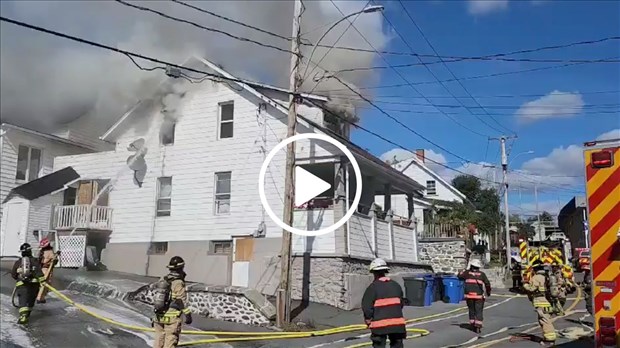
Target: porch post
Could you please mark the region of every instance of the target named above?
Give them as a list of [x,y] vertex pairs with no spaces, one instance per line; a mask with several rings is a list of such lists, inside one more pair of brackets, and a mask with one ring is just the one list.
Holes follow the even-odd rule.
[[411,194],[407,194],[407,198],[408,212],[407,219],[412,220],[414,216],[414,206],[413,195]]
[[[347,206],[346,197],[346,186],[345,188],[346,175],[345,171],[348,164],[346,157],[342,156],[339,162],[334,163],[334,222],[340,220],[346,213]],[[335,247],[336,253],[343,253],[348,254],[347,241],[348,236],[346,232],[348,223],[346,223],[343,227],[339,228],[335,231]]]
[[391,209],[391,184],[389,183],[385,184],[384,185],[384,206],[383,208],[385,213]]
[[411,225],[413,228],[412,236],[413,240],[413,247],[414,253],[412,257],[412,262],[418,262],[418,244],[417,223],[415,213],[414,203],[412,194],[407,194],[408,212],[408,219],[411,220]]
[[371,208],[369,212],[369,215],[371,219],[371,225],[370,223],[371,229],[371,251],[374,257],[378,257],[377,247],[376,228],[376,221],[375,202],[371,203]]
[[388,235],[389,241],[390,259],[393,260],[395,259],[395,252],[393,226],[393,213],[391,209],[386,212],[386,222],[388,222]]

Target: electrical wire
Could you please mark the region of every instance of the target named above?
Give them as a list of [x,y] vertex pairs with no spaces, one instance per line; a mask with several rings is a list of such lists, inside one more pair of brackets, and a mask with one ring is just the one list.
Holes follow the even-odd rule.
[[129,3],[123,0],[115,0],[117,3],[142,11],[153,13],[165,18],[180,22],[211,32],[227,36],[234,39],[241,41],[250,43],[267,48],[273,49],[290,54],[294,54],[291,50],[285,49],[272,45],[260,42],[252,39],[234,35],[222,30],[217,29],[204,26],[195,22],[175,17],[159,11],[146,7]]
[[[436,107],[434,108],[441,113],[447,118],[451,120],[458,125],[474,134],[486,138],[490,135],[488,135],[480,132],[468,126],[463,124],[455,118],[446,113],[442,110]],[[429,105],[433,105],[432,101],[426,97],[404,76],[396,69],[392,69],[402,80],[406,82],[409,87],[415,92],[425,99]],[[375,48],[369,40],[352,24],[353,29],[357,32],[370,47]],[[350,88],[352,92],[353,92],[359,96],[367,102],[376,107],[376,104],[374,104],[368,99],[353,89]],[[412,129],[389,114],[385,113],[389,117],[397,122],[406,128],[412,131]],[[329,0],[332,4],[343,16],[345,15],[335,2],[333,0]],[[376,51],[386,64],[390,65],[389,61],[381,54]],[[349,88],[348,84],[344,84],[336,75],[330,76]],[[413,131],[416,135],[421,136],[418,132]]]
[[[541,97],[549,95],[548,94],[515,94],[493,95],[475,95],[474,97],[478,99],[493,98],[511,98],[534,97]],[[620,90],[609,90],[607,91],[580,91],[579,94],[584,95],[613,94],[620,94]],[[373,95],[376,101],[378,97],[379,98],[409,98],[413,99],[422,97],[413,97],[406,95]],[[434,99],[439,99],[444,98],[451,99],[454,97],[442,95],[435,96],[426,96]],[[341,96],[336,93],[330,93],[330,95],[337,96]],[[467,98],[467,96],[459,96],[456,98]],[[344,94],[341,95],[345,96]]]
[[[562,68],[580,65],[590,64],[592,63],[571,63],[569,64],[564,64],[520,70],[498,73],[489,74],[472,76],[468,77],[459,78],[458,80],[462,81],[480,79],[503,76],[518,74]],[[390,85],[384,85],[364,87],[358,88],[361,90],[380,89],[402,87],[408,84],[392,84]],[[418,85],[426,85],[437,84],[439,81],[426,81],[424,82],[417,82],[411,84]],[[338,89],[324,90],[327,92],[346,91],[348,89]],[[456,81],[456,79],[445,79],[441,82],[451,82]],[[620,57],[614,56],[605,59],[615,59]]]
[[[445,62],[443,58],[439,58],[443,65],[450,74],[458,83],[470,98],[498,125],[502,128],[516,135],[516,132],[508,128],[495,119],[477,100],[464,85]],[[424,32],[411,15],[401,0],[398,0],[406,15],[414,25],[425,41],[435,54],[439,56],[438,52],[427,37]],[[474,115],[485,124],[491,128],[501,132],[501,130],[491,125],[477,115],[472,113]],[[443,83],[440,83],[449,93],[456,100],[464,107],[466,106],[457,98],[449,90]],[[440,80],[437,77],[427,65],[424,65],[425,67],[438,82]],[[413,50],[402,35],[397,31],[396,31],[409,48]],[[423,60],[418,56],[418,61],[423,62]],[[471,111],[468,107],[467,109],[471,114]]]
[[[387,111],[403,113],[422,114],[441,114],[437,112],[403,109],[399,109],[383,108],[383,110]],[[592,112],[574,112],[574,114],[591,115],[608,114],[617,115],[620,111],[620,110],[592,110]],[[552,113],[528,113],[527,116],[548,116]],[[514,113],[494,113],[491,115],[498,116],[514,116]],[[357,107],[360,109],[372,110],[375,108],[363,107]],[[458,113],[446,113],[449,115],[458,115]],[[382,102],[374,102],[379,104]]]

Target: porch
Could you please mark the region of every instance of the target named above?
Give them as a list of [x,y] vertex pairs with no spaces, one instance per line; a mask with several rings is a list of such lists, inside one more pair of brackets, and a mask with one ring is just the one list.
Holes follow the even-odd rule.
[[111,231],[112,229],[112,216],[113,210],[111,207],[86,204],[80,204],[76,205],[72,205],[54,206],[52,224],[52,228],[56,230],[68,230],[79,229]]

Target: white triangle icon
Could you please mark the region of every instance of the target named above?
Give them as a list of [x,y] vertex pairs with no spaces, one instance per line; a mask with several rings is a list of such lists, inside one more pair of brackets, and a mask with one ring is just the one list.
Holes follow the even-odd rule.
[[294,202],[295,206],[300,206],[317,196],[331,188],[332,185],[304,169],[296,165],[295,170],[295,193]]

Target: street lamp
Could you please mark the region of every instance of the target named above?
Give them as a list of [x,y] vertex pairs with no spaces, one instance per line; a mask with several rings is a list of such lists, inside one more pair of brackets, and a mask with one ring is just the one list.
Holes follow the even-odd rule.
[[345,16],[334,23],[328,28],[314,45],[312,50],[308,58],[308,64],[305,69],[303,76],[305,77],[308,70],[309,65],[316,50],[321,41],[327,36],[327,34],[339,24],[345,20],[351,17],[361,14],[372,13],[376,12],[383,11],[384,6],[380,5],[372,5],[365,8],[359,11],[354,12]]
[[534,152],[533,150],[528,150],[530,151],[527,151],[519,153],[513,157],[509,163],[509,168],[510,166],[510,164],[518,157],[522,155],[531,154],[535,153]]

